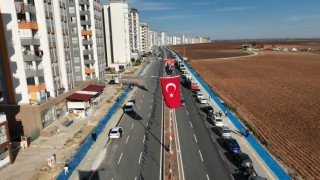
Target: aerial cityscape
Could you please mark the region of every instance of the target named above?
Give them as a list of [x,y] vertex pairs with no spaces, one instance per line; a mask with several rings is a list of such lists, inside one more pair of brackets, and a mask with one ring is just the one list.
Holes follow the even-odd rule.
[[18,179],[163,179],[169,180],[202,179],[258,180],[268,179],[317,179],[320,168],[319,140],[320,136],[320,90],[320,25],[319,2],[314,0],[308,1],[244,1],[222,0],[204,1],[109,0],[2,0],[0,7],[0,177],[5,180]]

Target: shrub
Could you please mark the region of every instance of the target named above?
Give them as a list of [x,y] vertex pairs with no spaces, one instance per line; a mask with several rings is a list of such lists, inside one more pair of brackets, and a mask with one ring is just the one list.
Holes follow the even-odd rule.
[[35,140],[40,137],[40,130],[37,128],[35,129],[31,132],[30,133],[29,135],[30,139],[31,142]]

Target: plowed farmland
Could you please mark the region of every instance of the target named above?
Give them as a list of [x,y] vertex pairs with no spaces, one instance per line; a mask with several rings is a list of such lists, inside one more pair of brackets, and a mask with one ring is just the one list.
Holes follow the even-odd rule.
[[[303,179],[319,179],[320,165],[320,58],[320,54],[309,52],[293,52],[259,51],[257,56],[224,59],[196,60],[196,55],[189,54],[187,55],[193,57],[189,64],[212,89],[217,94],[238,114],[243,118],[248,121],[257,133],[262,135],[267,143],[266,147],[276,158],[287,166],[290,174],[294,179],[297,178],[294,171],[298,173]],[[206,48],[199,59],[209,59],[210,56],[215,53],[213,48],[209,54]],[[172,48],[179,52],[183,52],[183,47],[177,46]],[[196,54],[201,51],[198,46],[194,48],[198,50]],[[228,57],[227,53],[223,56]]]

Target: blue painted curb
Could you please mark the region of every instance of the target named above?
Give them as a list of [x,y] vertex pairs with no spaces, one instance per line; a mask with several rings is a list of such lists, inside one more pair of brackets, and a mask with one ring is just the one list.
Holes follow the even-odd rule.
[[[80,163],[94,143],[94,140],[93,140],[90,135],[76,152],[72,159],[68,162],[69,171],[70,172],[65,175],[63,169],[60,173],[56,178],[58,180],[65,180],[69,178],[72,174],[73,172]],[[103,119],[94,130],[94,131],[97,135],[97,137],[101,134],[103,130],[106,125],[123,101],[130,90],[130,87],[128,86],[119,98],[119,100],[113,104],[113,105],[109,110],[105,117]],[[137,77],[141,75],[147,64],[147,62],[140,71],[137,76]]]
[[[250,135],[246,138],[249,143],[255,150],[268,166],[278,178],[278,179],[285,180],[291,180],[291,178],[279,165],[270,155],[260,144],[253,136]],[[212,98],[224,112],[229,111],[221,102],[218,98],[211,90],[201,79],[202,78],[198,77],[196,73],[192,70],[188,64],[184,62],[182,58],[176,53],[176,54],[192,74],[193,76],[201,85],[208,93]],[[232,122],[239,132],[241,129],[245,129],[245,125],[244,127],[237,118],[231,113],[227,113],[227,116]]]

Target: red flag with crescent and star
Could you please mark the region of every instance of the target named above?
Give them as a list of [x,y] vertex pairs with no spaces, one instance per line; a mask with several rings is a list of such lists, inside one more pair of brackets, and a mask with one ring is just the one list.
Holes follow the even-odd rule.
[[166,105],[170,108],[177,108],[181,107],[181,103],[180,84],[180,77],[178,76],[174,76],[176,77],[164,77],[160,78],[162,90],[162,94],[163,94]]

